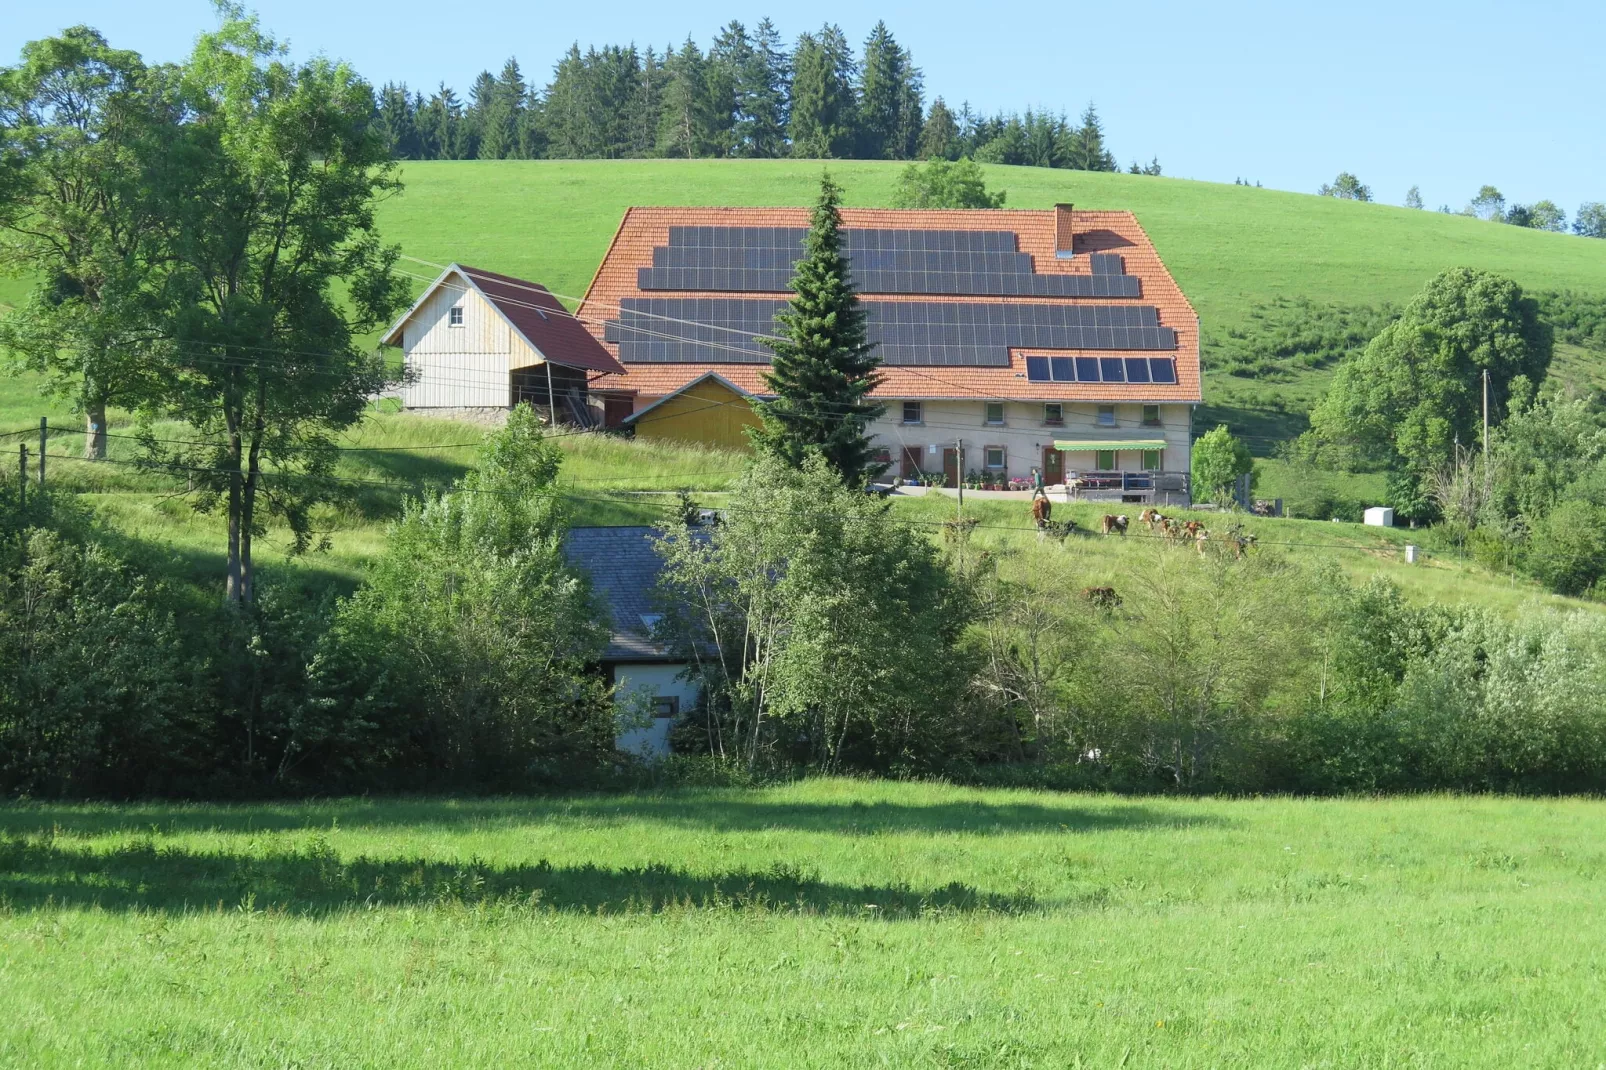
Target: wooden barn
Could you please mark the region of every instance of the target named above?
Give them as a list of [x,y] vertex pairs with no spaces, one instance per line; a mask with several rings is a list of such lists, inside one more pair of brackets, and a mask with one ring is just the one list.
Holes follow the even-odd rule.
[[408,378],[401,390],[402,405],[409,410],[448,415],[503,412],[514,404],[528,403],[545,412],[551,422],[587,427],[602,425],[608,416],[601,401],[593,398],[590,384],[599,374],[622,374],[625,368],[540,284],[453,263],[429,286],[414,305],[383,335],[382,344],[400,348]]

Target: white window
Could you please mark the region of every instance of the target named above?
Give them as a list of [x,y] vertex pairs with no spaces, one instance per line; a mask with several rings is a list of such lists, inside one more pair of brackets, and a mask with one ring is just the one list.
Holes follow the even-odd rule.
[[1000,402],[986,402],[985,407],[985,424],[992,426],[1002,426],[1005,422],[1005,416],[1004,403]]
[[994,471],[1006,469],[1007,464],[1007,452],[1004,446],[986,446],[984,450],[984,468]]
[[1142,424],[1146,427],[1158,427],[1162,426],[1162,422],[1159,405],[1144,405],[1142,411]]
[[1097,422],[1098,426],[1112,427],[1116,426],[1115,405],[1099,405],[1097,411]]
[[679,700],[677,696],[656,696],[652,701],[653,717],[660,719],[673,718],[679,715]]
[[908,425],[922,423],[922,403],[918,401],[904,401],[903,406],[902,423]]
[[1153,472],[1160,471],[1162,464],[1162,450],[1142,450],[1141,461],[1143,470]]
[[450,327],[459,327],[463,326],[463,308],[460,306],[452,306],[449,310],[448,321]]
[[1043,421],[1046,426],[1064,426],[1064,407],[1062,403],[1046,403],[1044,407],[1044,417]]

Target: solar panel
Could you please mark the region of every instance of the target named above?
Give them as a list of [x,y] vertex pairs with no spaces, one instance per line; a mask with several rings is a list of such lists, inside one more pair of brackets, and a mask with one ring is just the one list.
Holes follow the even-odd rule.
[[[891,365],[952,364],[1007,366],[1009,349],[1175,349],[1175,333],[1169,329],[1094,325],[1115,320],[1131,320],[1135,310],[1097,306],[1021,305],[958,302],[866,301],[867,333],[883,363]],[[788,307],[781,299],[715,297],[681,298],[624,298],[619,318],[605,323],[604,340],[619,344],[621,360],[679,359],[699,362],[768,361],[769,353],[754,336],[775,333],[775,315]],[[1122,358],[1112,357],[1101,368],[1096,358],[1077,358],[1074,377],[1067,358],[1055,358],[1049,369],[1050,381],[1149,382],[1137,370],[1127,377]],[[676,349],[639,348],[652,341],[676,342]]]
[[[1051,297],[1141,297],[1141,281],[1122,273],[1122,257],[1104,254],[1092,257],[1094,275],[1034,274],[1031,255],[1019,252],[1017,235],[1012,231],[893,230],[845,228],[844,252],[851,264],[854,285],[862,292],[1046,296]],[[651,268],[641,268],[637,287],[642,290],[717,289],[740,292],[785,292],[794,262],[802,255],[804,228],[676,226],[669,228],[669,244],[653,249]],[[730,274],[708,274],[727,268]]]
[[1124,360],[1127,383],[1150,383],[1149,359],[1145,358],[1127,358]]
[[1066,382],[1075,382],[1075,377],[1072,358],[1066,357],[1050,357],[1051,377],[1053,381]]
[[1149,363],[1153,382],[1159,384],[1172,384],[1176,382],[1175,365],[1174,360],[1170,358],[1150,358]]

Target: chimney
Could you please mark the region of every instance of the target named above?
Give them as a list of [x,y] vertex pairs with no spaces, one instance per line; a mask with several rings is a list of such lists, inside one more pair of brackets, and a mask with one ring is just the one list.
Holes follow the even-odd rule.
[[1074,254],[1073,204],[1067,202],[1055,204],[1055,254],[1057,259],[1071,259]]

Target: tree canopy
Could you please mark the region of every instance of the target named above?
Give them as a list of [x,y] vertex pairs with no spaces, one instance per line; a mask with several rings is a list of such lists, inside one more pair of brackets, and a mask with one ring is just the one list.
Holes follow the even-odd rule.
[[1452,459],[1456,442],[1470,446],[1481,434],[1483,374],[1489,374],[1490,419],[1497,423],[1514,401],[1530,395],[1547,373],[1552,353],[1552,329],[1539,318],[1538,303],[1510,279],[1471,268],[1454,268],[1437,275],[1404,309],[1399,319],[1383,329],[1361,353],[1340,363],[1326,395],[1311,414],[1312,430],[1320,442],[1339,449],[1354,462],[1413,472],[1427,471]]
[[954,162],[935,157],[922,164],[910,163],[900,174],[894,194],[892,207],[906,209],[979,209],[1004,207],[1006,191],[988,192],[981,167],[966,157]]

